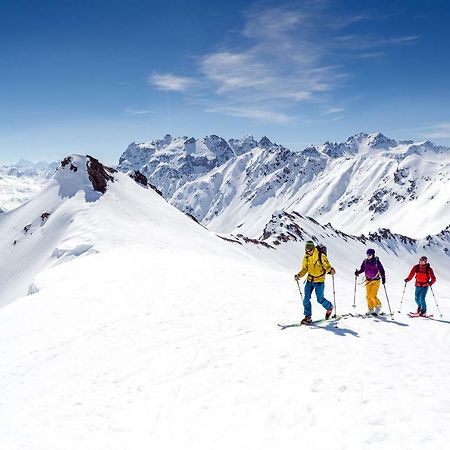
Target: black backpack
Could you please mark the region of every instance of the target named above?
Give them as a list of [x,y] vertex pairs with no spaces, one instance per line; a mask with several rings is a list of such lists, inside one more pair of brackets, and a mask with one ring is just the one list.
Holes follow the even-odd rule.
[[319,243],[319,244],[316,245],[316,249],[318,250],[319,259],[318,259],[322,268],[324,271],[325,273],[325,269],[323,265],[322,255],[328,256],[327,255],[327,247],[324,245]]

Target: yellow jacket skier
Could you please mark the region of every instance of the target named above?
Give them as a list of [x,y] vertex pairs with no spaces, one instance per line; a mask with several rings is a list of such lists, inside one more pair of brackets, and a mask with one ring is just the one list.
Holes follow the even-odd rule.
[[301,323],[311,323],[311,296],[314,289],[315,291],[317,300],[326,310],[325,318],[327,319],[331,317],[333,306],[324,296],[324,287],[325,275],[329,273],[334,276],[335,271],[329,262],[324,248],[320,246],[316,247],[313,241],[307,241],[305,245],[305,254],[302,263],[302,269],[294,276],[297,281],[307,273],[307,279],[304,290],[305,294],[303,302],[304,306],[304,312],[305,316]]

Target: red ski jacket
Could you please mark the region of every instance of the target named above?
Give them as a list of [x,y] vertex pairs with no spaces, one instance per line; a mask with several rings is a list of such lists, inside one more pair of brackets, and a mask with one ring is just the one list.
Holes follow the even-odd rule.
[[415,286],[421,287],[430,286],[436,282],[436,278],[432,269],[429,264],[422,265],[418,264],[412,267],[412,269],[410,273],[407,278],[409,282],[415,275],[416,277]]

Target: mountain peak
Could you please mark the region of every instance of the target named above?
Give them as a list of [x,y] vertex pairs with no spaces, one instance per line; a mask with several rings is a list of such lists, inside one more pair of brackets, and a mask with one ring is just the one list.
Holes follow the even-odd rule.
[[266,136],[263,136],[258,143],[258,146],[262,148],[267,149],[273,146],[274,146],[274,142],[273,144]]
[[394,140],[387,137],[381,133],[376,133],[368,136],[367,142],[369,147],[373,149],[380,149],[378,148],[386,149],[398,146],[398,143]]
[[85,191],[85,197],[87,201],[94,201],[98,199],[100,195],[106,192],[108,182],[114,182],[113,173],[117,172],[115,169],[105,166],[96,159],[89,155],[82,155],[74,154],[68,156],[62,160],[54,176],[54,178],[60,186],[59,194],[62,198],[75,196],[79,191]]
[[237,157],[248,152],[252,150],[258,146],[258,142],[254,138],[252,135],[246,135],[239,139],[229,139],[228,143],[234,152]]

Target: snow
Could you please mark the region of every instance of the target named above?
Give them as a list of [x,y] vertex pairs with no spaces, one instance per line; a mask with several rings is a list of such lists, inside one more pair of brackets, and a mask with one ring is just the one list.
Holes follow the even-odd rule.
[[[140,186],[125,174],[115,173],[103,196],[93,190],[86,172],[86,157],[71,155],[78,172],[62,166],[43,191],[22,207],[0,216],[1,247],[0,290],[0,399],[0,448],[9,450],[98,449],[271,449],[304,444],[310,449],[384,449],[391,448],[426,449],[445,448],[449,439],[450,397],[448,349],[450,304],[446,234],[413,243],[389,234],[362,241],[306,218],[294,217],[304,236],[271,249],[259,245],[230,243],[194,222],[153,191]],[[402,314],[378,319],[349,318],[333,324],[279,330],[277,323],[297,322],[302,316],[299,293],[292,276],[299,270],[305,240],[313,235],[327,244],[330,261],[336,269],[335,288],[338,313],[353,312],[354,268],[360,265],[368,246],[375,248],[387,271],[387,291],[393,312],[398,309],[406,275],[422,253],[427,254],[438,279],[434,289],[444,318],[440,319],[430,292],[426,300],[436,320],[406,317],[405,312],[415,309],[412,284],[407,285]],[[271,224],[270,245],[289,222],[283,216]],[[364,286],[357,284],[356,312],[365,312]],[[313,318],[323,317],[324,309],[313,300]],[[327,276],[326,297],[333,301],[332,279]],[[383,289],[379,292],[385,311],[389,311]],[[44,223],[40,217],[44,211],[51,213]],[[21,227],[32,224],[26,235]],[[24,296],[32,285],[34,294]]]
[[[326,143],[318,147],[311,146],[301,152],[293,151],[273,143],[266,136],[258,142],[250,136],[226,141],[216,136],[199,139],[172,138],[168,144],[161,141],[129,147],[121,158],[119,170],[127,172],[131,169],[142,171],[171,204],[184,211],[194,215],[204,226],[219,233],[242,233],[255,238],[276,209],[293,210],[316,218],[324,223],[330,222],[336,227],[350,234],[368,233],[382,227],[415,238],[438,233],[450,224],[449,206],[450,198],[446,185],[450,180],[450,149],[428,142],[396,141],[381,134],[358,133],[343,143]],[[193,155],[191,162],[187,157]]]
[[44,185],[48,180],[54,171],[55,167],[53,164],[39,163],[34,164],[24,160],[20,160],[15,165],[9,166],[0,166],[0,213],[14,209],[27,201],[35,195]]

